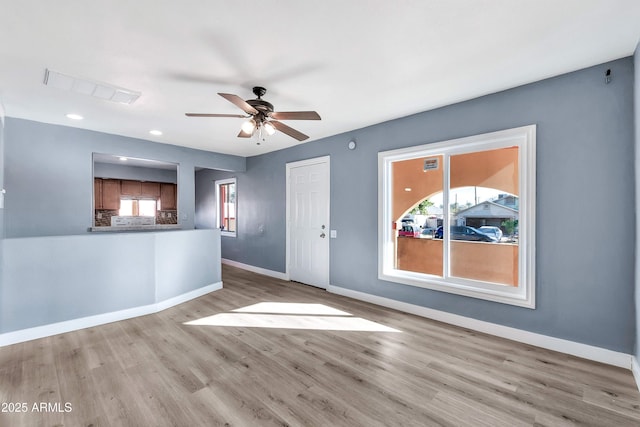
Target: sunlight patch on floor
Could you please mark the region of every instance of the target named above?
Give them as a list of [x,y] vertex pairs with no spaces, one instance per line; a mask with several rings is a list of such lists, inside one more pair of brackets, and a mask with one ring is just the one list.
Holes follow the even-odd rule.
[[351,316],[351,314],[322,304],[302,303],[265,302],[261,302],[249,306],[233,310],[233,312],[260,313],[283,314],[325,315]]
[[349,313],[321,304],[287,303],[263,302],[234,310],[228,313],[221,313],[184,323],[185,325],[200,326],[245,327],[267,328],[342,331],[385,332],[402,332],[398,330],[378,323],[354,316]]

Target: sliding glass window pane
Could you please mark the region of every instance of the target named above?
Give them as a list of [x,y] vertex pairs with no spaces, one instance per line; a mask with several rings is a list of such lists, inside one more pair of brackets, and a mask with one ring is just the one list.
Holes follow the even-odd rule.
[[443,207],[442,203],[443,185],[443,156],[431,156],[394,162],[392,166],[392,211],[393,223],[388,225],[394,230],[395,260],[395,269],[423,273],[443,277],[443,249],[442,240],[437,237],[437,230],[442,224]]
[[517,146],[499,149],[454,155],[450,156],[449,225],[449,249],[450,259],[449,276],[511,286],[518,286],[518,232],[519,204],[518,191],[519,179]]

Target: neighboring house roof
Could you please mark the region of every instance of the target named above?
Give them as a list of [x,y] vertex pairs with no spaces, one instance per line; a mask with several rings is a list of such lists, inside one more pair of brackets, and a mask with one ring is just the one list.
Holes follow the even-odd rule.
[[501,218],[508,217],[518,217],[519,213],[517,209],[490,201],[485,201],[458,212],[455,216],[462,217],[482,217],[480,218],[495,217]]
[[494,203],[499,204],[505,206],[512,207],[517,210],[518,210],[519,206],[519,201],[517,197],[518,196],[508,195],[503,195],[497,199],[491,201]]

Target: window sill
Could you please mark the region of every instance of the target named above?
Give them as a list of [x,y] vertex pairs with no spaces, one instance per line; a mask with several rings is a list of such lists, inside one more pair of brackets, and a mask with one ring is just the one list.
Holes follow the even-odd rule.
[[535,309],[535,298],[529,287],[529,289],[513,287],[505,285],[490,284],[479,282],[474,285],[472,280],[457,279],[452,281],[432,276],[404,271],[394,270],[385,272],[379,272],[378,278],[381,280],[459,295],[495,302],[527,308],[531,309]]

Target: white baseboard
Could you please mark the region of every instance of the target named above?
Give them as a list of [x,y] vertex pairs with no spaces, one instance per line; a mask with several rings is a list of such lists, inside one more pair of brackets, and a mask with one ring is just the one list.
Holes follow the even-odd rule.
[[223,288],[223,283],[222,281],[215,283],[185,293],[168,299],[155,304],[156,308],[156,312],[159,312],[182,303],[186,302],[204,295],[209,293],[215,291],[219,290]]
[[228,265],[239,268],[256,273],[276,278],[282,280],[290,280],[287,274],[258,267],[242,263],[232,260],[222,258],[221,262]]
[[128,319],[145,315],[157,313],[171,307],[217,290],[222,289],[224,283],[218,282],[157,303],[106,313],[41,326],[0,334],[0,347],[55,335],[114,322]]
[[[603,363],[632,370],[632,356],[627,354],[589,345],[539,334],[458,315],[411,304],[330,285],[327,290],[333,293],[401,311],[450,324],[504,338],[552,350]],[[635,364],[639,373],[633,372],[636,377],[636,383],[640,385],[640,368]]]
[[632,372],[635,379],[635,381],[639,391],[640,391],[640,365],[638,361],[637,357],[633,356],[632,359]]

